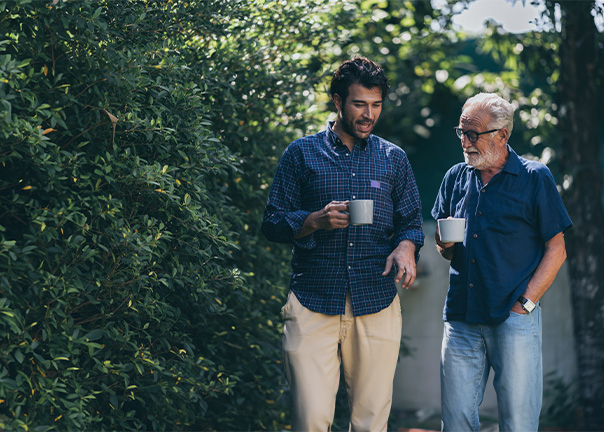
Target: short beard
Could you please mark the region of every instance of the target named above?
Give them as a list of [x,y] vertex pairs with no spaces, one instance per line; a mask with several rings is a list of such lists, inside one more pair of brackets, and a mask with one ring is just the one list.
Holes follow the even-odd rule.
[[[342,119],[341,126],[344,131],[349,135],[354,137],[357,140],[365,139],[366,137],[359,135],[354,128],[355,122],[351,121],[346,118],[346,112],[344,107],[342,107],[341,112]],[[375,122],[372,122],[372,127],[368,135],[372,134],[373,129],[375,126]]]
[[484,153],[479,155],[478,160],[472,163],[470,162],[470,158],[468,154],[464,153],[465,163],[479,170],[491,168],[496,166],[497,158],[496,152],[494,150],[494,143],[492,140],[489,144],[488,150]]

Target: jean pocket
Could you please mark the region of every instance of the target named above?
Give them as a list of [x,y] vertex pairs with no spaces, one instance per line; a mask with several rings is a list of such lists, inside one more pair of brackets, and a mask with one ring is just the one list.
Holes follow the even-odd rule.
[[523,316],[529,315],[525,312],[521,313],[515,312],[510,310],[510,315]]

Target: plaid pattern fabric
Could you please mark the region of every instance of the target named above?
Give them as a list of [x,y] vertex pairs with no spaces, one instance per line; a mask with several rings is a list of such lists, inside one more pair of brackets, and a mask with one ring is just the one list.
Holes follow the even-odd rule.
[[[412,169],[404,151],[400,148],[374,135],[370,135],[367,140],[357,141],[351,153],[328,125],[327,130],[295,141],[289,145],[281,158],[265,209],[262,230],[269,240],[284,243],[293,243],[292,274],[290,287],[304,306],[313,311],[328,314],[345,314],[346,291],[350,290],[354,316],[375,313],[389,306],[397,292],[394,282],[395,272],[383,277],[386,258],[402,240],[407,239],[416,244],[418,253],[424,241],[420,199]],[[293,240],[301,229],[308,214],[323,208],[332,201],[344,201],[356,199],[372,199],[374,203],[374,221],[373,225],[349,226],[345,229],[319,230],[301,239]]]

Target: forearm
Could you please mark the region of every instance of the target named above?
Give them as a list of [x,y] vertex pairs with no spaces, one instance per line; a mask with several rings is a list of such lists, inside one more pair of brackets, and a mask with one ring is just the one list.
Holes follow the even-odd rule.
[[440,238],[440,233],[437,225],[435,236],[436,246],[437,250],[442,257],[450,261],[452,260],[454,253],[454,247],[455,243],[443,243]]
[[264,216],[262,226],[262,231],[269,240],[281,243],[292,243],[294,239],[294,233],[299,231],[299,227],[303,226],[309,214],[309,212],[298,210],[299,211],[288,212],[274,208],[272,209],[267,209]]
[[298,171],[300,164],[296,148],[288,147],[280,160],[264,211],[262,226],[262,232],[269,240],[281,243],[292,243],[295,235],[301,228],[310,212],[301,210],[301,196],[299,180],[300,176]]
[[309,235],[319,229],[316,220],[316,212],[314,213],[310,213],[305,220],[303,226],[294,238],[299,239]]
[[454,246],[451,246],[446,248],[437,243],[436,247],[440,255],[444,258],[450,261],[453,257],[454,253]]
[[411,242],[414,246],[416,259],[419,257],[419,251],[424,244],[423,220],[421,208],[421,203],[416,183],[408,160],[405,156],[401,161],[399,165],[400,172],[398,172],[396,176],[400,181],[395,183],[392,194],[393,212],[393,225],[394,231],[391,238],[393,250],[400,246],[402,242],[407,241]]
[[566,258],[565,244],[563,234],[560,233],[546,243],[546,250],[544,256],[532,277],[529,281],[524,297],[525,297],[536,303],[545,293],[549,289]]

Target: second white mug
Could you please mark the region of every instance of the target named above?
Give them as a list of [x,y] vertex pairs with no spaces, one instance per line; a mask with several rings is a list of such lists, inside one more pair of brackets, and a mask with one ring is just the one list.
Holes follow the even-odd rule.
[[464,218],[448,218],[444,219],[438,219],[438,225],[441,242],[445,243],[456,242],[463,242],[465,233],[466,221]]

